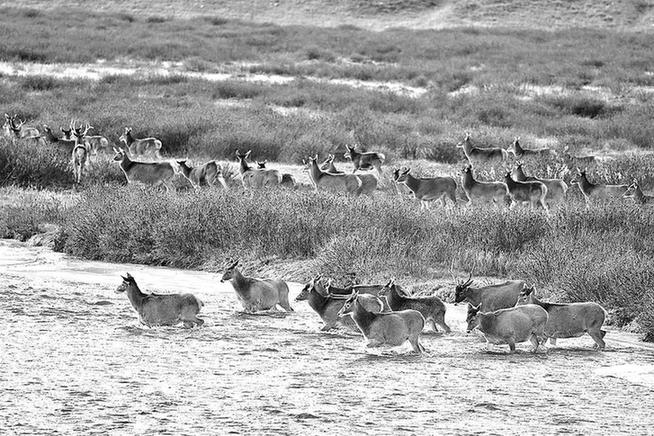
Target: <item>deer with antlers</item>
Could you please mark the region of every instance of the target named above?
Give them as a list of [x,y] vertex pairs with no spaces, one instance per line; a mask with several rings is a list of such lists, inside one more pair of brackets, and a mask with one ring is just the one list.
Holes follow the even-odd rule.
[[79,185],[81,182],[84,168],[88,158],[88,145],[85,139],[85,135],[92,127],[87,123],[83,130],[82,126],[77,127],[74,119],[71,123],[72,134],[75,141],[75,146],[73,147],[71,160],[73,168],[75,181]]

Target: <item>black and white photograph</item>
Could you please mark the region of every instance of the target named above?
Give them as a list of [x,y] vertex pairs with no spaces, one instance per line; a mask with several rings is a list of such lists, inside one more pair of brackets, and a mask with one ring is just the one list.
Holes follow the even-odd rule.
[[0,220],[0,435],[605,435],[654,435],[654,0],[17,0],[0,3]]

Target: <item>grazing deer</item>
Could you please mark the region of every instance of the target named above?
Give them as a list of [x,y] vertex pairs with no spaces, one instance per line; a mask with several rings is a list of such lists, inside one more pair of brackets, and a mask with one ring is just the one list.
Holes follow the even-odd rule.
[[517,305],[534,304],[543,308],[548,313],[548,319],[545,326],[544,335],[550,339],[550,343],[555,347],[557,338],[565,338],[578,337],[588,333],[595,342],[595,348],[602,350],[606,347],[603,338],[607,332],[601,329],[606,317],[606,312],[603,307],[594,302],[560,303],[551,303],[543,302],[536,298],[534,286],[529,287],[525,285],[520,295]]
[[71,161],[73,167],[75,182],[79,185],[82,179],[84,169],[86,165],[88,156],[88,150],[87,145],[84,140],[84,138],[90,127],[87,122],[84,132],[81,126],[76,128],[74,122],[72,125],[73,135],[75,142],[72,152]]
[[124,133],[118,139],[123,142],[131,154],[137,156],[144,156],[149,155],[154,157],[157,159],[161,159],[161,154],[162,142],[158,139],[152,137],[137,139],[132,136],[132,129],[129,127],[125,127]]
[[189,167],[186,160],[177,161],[182,174],[191,184],[196,190],[202,186],[216,186],[216,180],[225,189],[229,189],[222,174],[221,168],[217,165],[215,161],[210,161],[196,167]]
[[586,175],[586,171],[581,171],[578,169],[578,174],[572,181],[573,184],[577,184],[588,205],[591,200],[604,201],[614,200],[623,197],[629,187],[628,185],[624,184],[616,185],[598,184],[594,184],[589,181]]
[[282,177],[279,171],[274,169],[254,169],[248,164],[247,160],[250,156],[251,150],[243,154],[236,150],[236,156],[239,163],[239,168],[241,175],[244,188],[256,189],[278,186],[282,183]]
[[309,161],[307,167],[311,181],[316,191],[321,190],[326,190],[330,191],[357,195],[360,193],[362,184],[361,180],[357,175],[351,174],[332,174],[327,172],[323,172],[319,167],[317,162],[318,154],[314,157],[308,157]]
[[634,180],[622,197],[627,198],[632,198],[635,204],[643,206],[654,206],[654,196],[649,195],[645,195],[642,191],[636,179]]
[[446,198],[450,199],[455,206],[456,204],[456,181],[451,177],[418,178],[414,177],[410,174],[410,168],[402,168],[393,170],[393,180],[397,183],[405,184],[413,193],[415,198],[421,202],[421,209],[429,207],[429,202],[436,200],[440,200],[444,208],[447,204]]
[[383,153],[375,152],[357,152],[355,146],[346,145],[347,150],[343,157],[351,159],[354,166],[353,174],[358,170],[367,170],[376,169],[379,175],[382,176],[382,170],[381,166],[385,160],[385,156]]
[[238,267],[239,261],[236,261],[227,267],[221,279],[221,283],[229,280],[233,286],[238,298],[246,312],[252,312],[275,309],[278,304],[288,312],[294,312],[289,303],[288,296],[289,291],[288,286],[285,281],[272,279],[260,279],[252,277],[246,277],[239,271]]
[[[288,173],[282,173],[280,186],[288,188],[296,188],[296,183],[295,179],[292,174]],[[267,160],[262,161],[256,161],[257,165],[257,169],[261,170],[266,169]]]
[[116,289],[116,293],[126,293],[130,302],[139,315],[139,319],[142,324],[149,326],[172,326],[181,323],[188,328],[195,326],[200,326],[204,324],[203,320],[197,316],[204,304],[198,298],[191,294],[144,294],[139,288],[134,278],[128,272],[126,276],[122,276],[123,281],[121,285]]
[[124,149],[119,150],[114,148],[115,155],[113,161],[118,162],[121,169],[125,175],[128,183],[142,183],[148,185],[156,186],[163,185],[168,193],[171,189],[176,190],[172,184],[172,180],[176,173],[176,171],[172,164],[168,162],[146,162],[132,161]]
[[561,203],[565,201],[568,188],[568,185],[563,180],[557,179],[544,179],[528,176],[524,172],[522,163],[518,162],[512,172],[512,176],[515,180],[520,182],[535,181],[543,183],[547,188],[547,195],[546,199],[551,203]]
[[470,137],[470,133],[466,133],[464,139],[455,146],[458,148],[462,148],[465,155],[470,164],[479,163],[488,163],[503,162],[508,159],[508,152],[502,148],[498,147],[486,148],[480,148],[473,146]]
[[531,149],[523,149],[519,142],[520,137],[515,137],[513,142],[509,150],[513,155],[515,159],[530,158],[540,158],[555,157],[557,152],[549,148]]
[[511,176],[511,172],[507,171],[504,179],[511,198],[514,204],[525,203],[529,203],[530,207],[533,209],[540,205],[543,209],[548,210],[545,200],[547,193],[547,186],[539,181],[526,181],[522,182],[513,180]]
[[414,352],[421,353],[425,351],[418,338],[424,327],[425,321],[420,312],[410,309],[394,312],[372,312],[366,309],[359,299],[359,294],[355,291],[345,302],[338,314],[339,316],[350,315],[363,335],[367,342],[366,347],[379,347],[383,345],[394,346],[399,346],[409,341]]
[[479,202],[486,203],[493,203],[498,206],[506,205],[510,205],[511,200],[508,188],[506,184],[502,182],[484,182],[475,180],[473,175],[472,166],[468,165],[463,169],[462,178],[462,187],[468,198],[471,204]]

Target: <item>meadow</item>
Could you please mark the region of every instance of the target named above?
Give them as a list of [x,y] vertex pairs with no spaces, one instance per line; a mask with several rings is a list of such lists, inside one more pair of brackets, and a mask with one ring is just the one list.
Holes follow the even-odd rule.
[[[71,118],[87,121],[116,145],[124,127],[133,126],[136,137],[155,136],[163,140],[165,157],[233,160],[234,149],[252,150],[253,157],[296,166],[310,155],[333,153],[341,160],[347,143],[388,154],[388,168],[407,164],[420,174],[455,174],[464,166],[463,154],[455,146],[469,130],[475,143],[507,147],[516,135],[527,148],[545,144],[561,152],[567,145],[573,154],[594,153],[603,159],[588,171],[593,181],[628,183],[636,177],[645,190],[654,188],[654,127],[652,34],[585,29],[551,31],[468,27],[440,30],[393,29],[376,33],[350,26],[323,28],[252,23],[215,17],[177,18],[82,11],[3,8],[0,59],[7,62],[94,63],[100,58],[117,64],[133,60],[156,65],[172,60],[191,72],[239,71],[243,74],[277,74],[296,78],[283,84],[237,80],[211,81],[182,75],[106,76],[99,80],[7,75],[0,79],[0,108],[35,125],[67,126]],[[95,161],[76,201],[66,202],[38,195],[2,206],[0,229],[5,236],[28,238],[45,222],[59,225],[55,248],[84,258],[219,270],[227,257],[238,257],[257,265],[292,262],[302,267],[284,274],[300,282],[321,271],[342,281],[353,270],[361,280],[384,280],[393,275],[416,281],[443,276],[453,261],[456,272],[474,270],[477,275],[525,278],[554,299],[599,301],[612,311],[615,324],[637,323],[654,339],[651,212],[625,202],[585,209],[574,186],[568,204],[548,217],[539,211],[459,208],[421,211],[411,199],[381,191],[372,198],[347,198],[299,190],[243,195],[237,184],[228,192],[182,190],[173,194],[127,187],[117,166],[103,159]],[[73,185],[66,153],[53,147],[39,147],[0,140],[0,185],[67,192]],[[334,81],[345,78],[367,81],[395,81],[425,90],[417,97],[392,90],[357,88]],[[571,178],[570,170],[555,159],[527,164],[530,173]],[[71,30],[65,20],[78,20],[88,24]],[[480,178],[491,178],[488,171],[478,171]]]

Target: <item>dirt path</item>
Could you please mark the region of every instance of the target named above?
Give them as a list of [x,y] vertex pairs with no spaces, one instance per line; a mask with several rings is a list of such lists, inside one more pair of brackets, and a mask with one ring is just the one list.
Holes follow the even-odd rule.
[[[423,356],[364,350],[360,336],[345,332],[321,333],[319,318],[303,303],[293,303],[296,312],[284,317],[242,315],[231,287],[219,284],[217,275],[201,272],[77,260],[45,249],[0,240],[0,328],[3,332],[0,356],[0,426],[11,433],[48,434],[58,431],[67,434],[109,433],[152,434],[163,432],[205,434],[236,432],[291,434],[324,431],[346,434],[483,433],[591,433],[595,434],[648,433],[654,424],[652,389],[654,385],[654,349],[626,332],[609,331],[605,353],[593,352],[590,337],[559,341],[560,347],[533,355],[524,343],[516,355],[508,355],[498,348],[489,354],[476,336],[464,334],[464,306],[448,306],[447,321],[453,329],[452,335],[424,334],[422,341],[429,352]],[[125,296],[113,293],[125,271],[132,273],[143,289],[173,292],[191,291],[204,301],[205,327],[193,330],[140,327]],[[298,284],[290,286],[293,297],[299,290]]]

